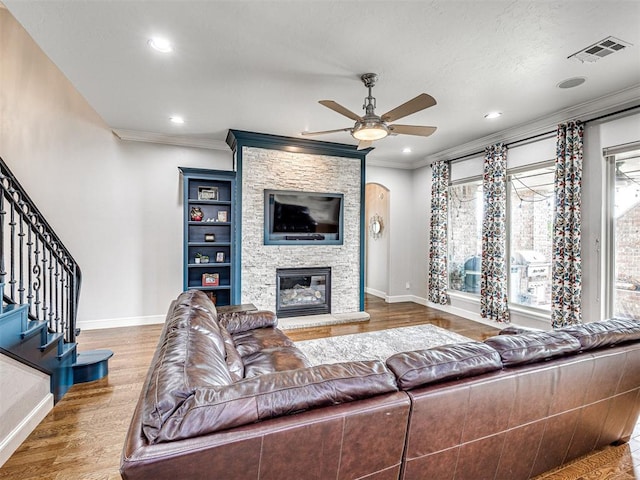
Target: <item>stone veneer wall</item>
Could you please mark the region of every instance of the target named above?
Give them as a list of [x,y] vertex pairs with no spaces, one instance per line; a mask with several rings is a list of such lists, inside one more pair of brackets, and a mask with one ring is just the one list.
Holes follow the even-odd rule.
[[[260,309],[276,310],[276,268],[319,267],[331,267],[332,278],[331,313],[349,313],[360,311],[360,243],[361,165],[359,159],[297,153],[243,146],[242,194],[241,303],[252,303]],[[314,192],[344,193],[344,245],[264,245],[264,189],[275,189]]]

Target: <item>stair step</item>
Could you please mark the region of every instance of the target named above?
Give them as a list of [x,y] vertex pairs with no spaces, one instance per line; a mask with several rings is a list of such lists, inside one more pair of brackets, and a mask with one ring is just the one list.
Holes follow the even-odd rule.
[[77,344],[75,343],[68,343],[62,342],[57,357],[60,361],[75,353],[76,351]]
[[104,349],[105,350],[96,350],[80,352],[77,355],[76,361],[73,365],[73,372],[74,384],[79,383],[83,383],[93,381],[105,377],[108,373],[108,361],[113,355],[113,351]]
[[0,315],[0,324],[14,320],[18,317],[26,323],[27,317],[27,313],[29,306],[28,304],[10,304],[4,306]]
[[27,328],[21,332],[20,336],[24,340],[28,339],[37,334],[42,334],[43,330],[47,329],[48,321],[33,321],[29,320],[27,323]]
[[58,342],[62,341],[63,335],[62,333],[56,332],[54,333],[47,333],[46,337],[46,341],[39,347],[42,352],[46,351],[52,347],[58,344]]

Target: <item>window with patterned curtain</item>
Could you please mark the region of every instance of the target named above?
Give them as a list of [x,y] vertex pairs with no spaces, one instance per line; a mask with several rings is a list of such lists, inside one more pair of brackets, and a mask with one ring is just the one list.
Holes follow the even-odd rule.
[[581,323],[581,285],[582,281],[581,262],[581,199],[584,125],[580,122],[575,121],[559,125],[557,132],[557,143],[555,167],[555,200],[553,257],[552,270],[552,303],[551,320],[554,328]]
[[447,231],[448,207],[449,165],[444,161],[434,162],[432,167],[431,212],[430,230],[429,271],[429,301],[439,304],[444,304],[448,303],[447,286]]
[[482,247],[480,301],[480,310],[481,316],[499,322],[509,322],[509,315],[507,294],[506,233],[506,202],[507,192],[506,185],[507,149],[504,144],[500,143],[485,149],[483,174],[484,210],[482,230]]

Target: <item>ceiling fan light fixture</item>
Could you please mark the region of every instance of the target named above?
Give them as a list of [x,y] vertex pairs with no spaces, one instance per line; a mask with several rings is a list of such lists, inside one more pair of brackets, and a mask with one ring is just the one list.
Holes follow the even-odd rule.
[[365,141],[372,141],[381,139],[385,137],[389,134],[389,130],[383,123],[371,122],[367,122],[356,125],[352,132],[352,136],[358,140]]

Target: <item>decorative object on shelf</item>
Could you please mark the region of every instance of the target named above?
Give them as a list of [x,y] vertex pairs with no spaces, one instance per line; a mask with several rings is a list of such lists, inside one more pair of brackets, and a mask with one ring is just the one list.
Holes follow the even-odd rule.
[[206,233],[205,232],[204,237],[205,242],[215,242],[215,234],[213,233]]
[[223,263],[225,260],[225,253],[221,251],[220,251],[216,253],[216,262],[219,263]]
[[382,236],[384,225],[382,217],[376,213],[370,218],[369,227],[369,232],[371,237],[376,240]]
[[195,263],[209,263],[209,257],[208,255],[204,255],[198,252],[198,253],[195,254]]
[[219,274],[215,273],[204,273],[202,276],[202,285],[205,286],[219,286]]
[[218,201],[218,187],[198,187],[198,200],[211,200]]
[[212,291],[206,291],[205,293],[207,296],[212,302],[215,305],[217,301],[217,296],[216,292]]
[[227,222],[228,220],[227,211],[225,210],[219,210],[217,213],[217,221],[220,222]]
[[190,215],[191,221],[202,221],[204,215],[201,208],[199,207],[194,207],[196,206],[192,207],[190,211]]

